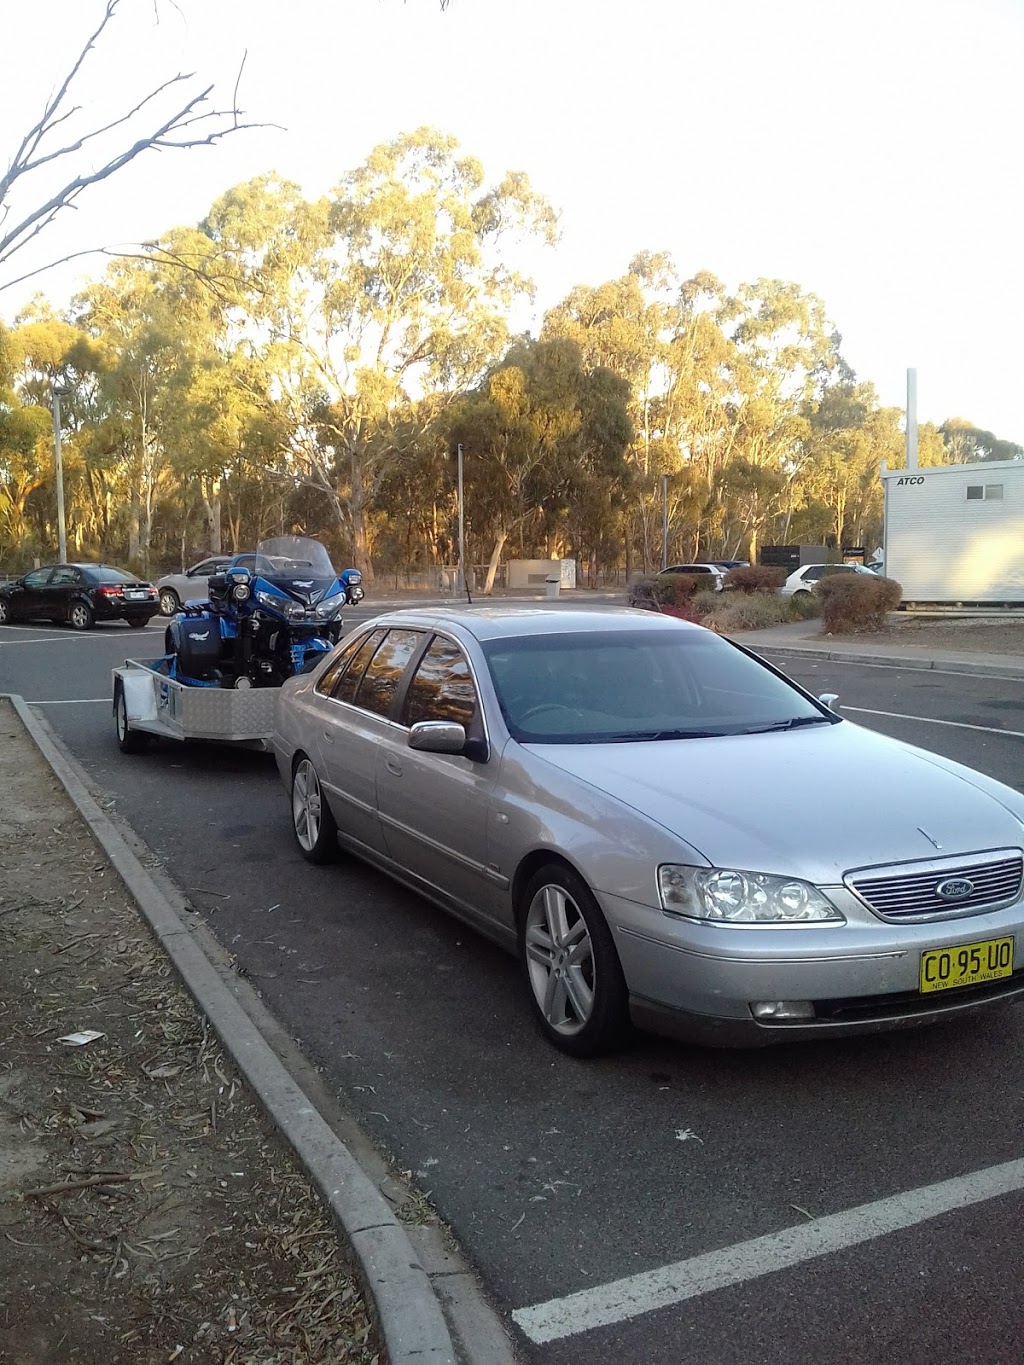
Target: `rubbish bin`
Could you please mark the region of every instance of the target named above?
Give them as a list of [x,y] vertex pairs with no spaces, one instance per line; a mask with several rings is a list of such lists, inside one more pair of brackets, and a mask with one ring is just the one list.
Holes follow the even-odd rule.
[[545,578],[546,588],[546,598],[551,599],[556,599],[560,596],[561,581],[560,577],[554,576]]

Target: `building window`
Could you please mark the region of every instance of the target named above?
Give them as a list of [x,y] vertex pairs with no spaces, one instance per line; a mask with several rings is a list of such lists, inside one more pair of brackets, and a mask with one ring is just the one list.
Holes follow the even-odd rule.
[[997,485],[985,485],[985,500],[1002,500],[1003,496],[1003,485],[999,484]]
[[983,486],[977,485],[968,485],[966,492],[967,500],[981,500],[984,495],[984,490]]

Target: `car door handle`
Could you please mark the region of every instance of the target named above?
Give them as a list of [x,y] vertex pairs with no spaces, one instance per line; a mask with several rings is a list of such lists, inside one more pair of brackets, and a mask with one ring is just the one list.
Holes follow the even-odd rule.
[[323,736],[326,741],[330,743],[334,743],[334,738],[333,734],[331,730],[325,728],[323,732]]
[[401,764],[393,758],[389,757],[386,760],[386,766],[389,772],[396,776],[401,776],[403,771]]

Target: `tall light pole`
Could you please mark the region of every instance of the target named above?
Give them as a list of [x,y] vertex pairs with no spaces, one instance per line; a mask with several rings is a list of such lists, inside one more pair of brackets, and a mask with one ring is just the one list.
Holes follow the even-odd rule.
[[66,563],[67,555],[65,507],[61,436],[60,399],[67,391],[55,386],[52,391],[55,462],[57,493],[58,542],[59,562]]
[[906,469],[914,469],[918,468],[918,434],[917,411],[917,372],[915,368],[907,368],[906,430]]
[[661,478],[662,510],[662,570],[667,569],[668,563],[668,474],[663,474]]
[[458,521],[458,578],[460,595],[465,594],[467,589],[465,559],[464,493],[463,478],[463,448],[461,442],[457,446]]

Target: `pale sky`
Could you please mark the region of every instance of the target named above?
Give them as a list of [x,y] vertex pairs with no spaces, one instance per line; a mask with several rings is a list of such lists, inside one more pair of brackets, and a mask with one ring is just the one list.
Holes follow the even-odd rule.
[[[316,195],[361,161],[374,144],[425,123],[455,134],[495,178],[507,168],[523,169],[561,212],[562,242],[529,262],[539,286],[536,320],[575,284],[621,275],[637,250],[669,250],[684,274],[709,269],[731,285],[763,276],[787,278],[822,296],[859,378],[874,380],[884,401],[902,406],[906,366],[918,367],[921,420],[958,415],[1024,444],[1022,195],[1024,0],[452,0],[443,14],[434,0],[155,0],[124,0],[77,93],[92,117],[113,111],[177,69],[195,70],[229,98],[242,52],[249,50],[240,100],[250,116],[284,126],[238,135],[216,149],[146,156],[81,200],[79,209],[17,258],[20,271],[73,249],[152,238],[176,223],[196,222],[224,188],[271,168]],[[0,161],[22,133],[83,36],[102,14],[102,0],[7,0],[0,66]],[[100,264],[59,271],[0,295],[0,315],[9,319],[36,287],[61,305],[86,272]]]

